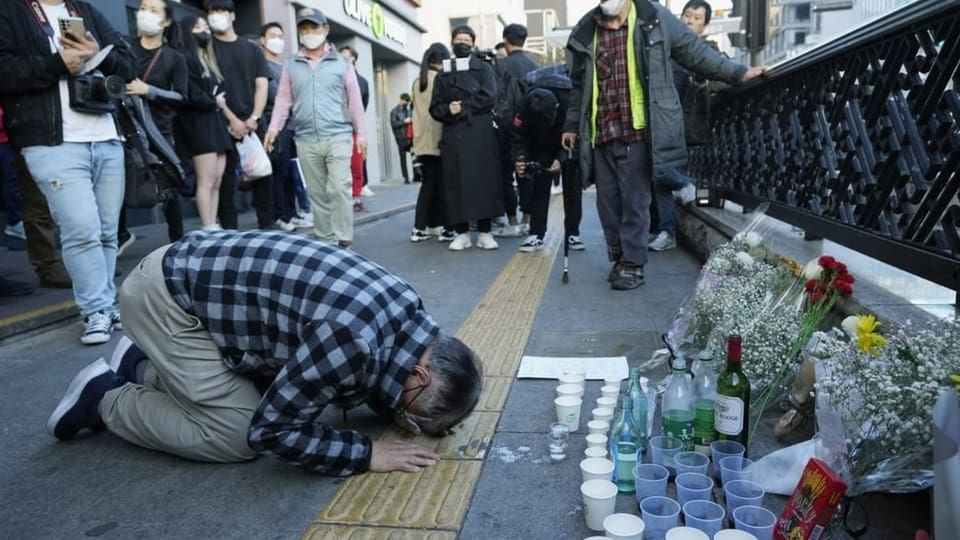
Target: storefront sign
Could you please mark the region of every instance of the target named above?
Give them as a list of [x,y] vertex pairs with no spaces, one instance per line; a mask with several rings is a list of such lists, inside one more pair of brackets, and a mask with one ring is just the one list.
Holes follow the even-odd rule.
[[406,29],[401,21],[386,13],[380,4],[366,0],[343,0],[343,6],[345,14],[370,28],[372,33],[377,39],[386,38],[404,47],[406,43]]

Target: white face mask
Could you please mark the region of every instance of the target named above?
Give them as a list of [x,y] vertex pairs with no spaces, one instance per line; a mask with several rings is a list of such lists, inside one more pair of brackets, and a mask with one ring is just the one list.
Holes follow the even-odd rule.
[[314,50],[319,48],[326,42],[327,34],[325,33],[321,33],[319,34],[306,34],[300,36],[300,40],[304,47],[309,50]]
[[208,16],[208,23],[212,31],[216,33],[224,33],[228,31],[230,27],[230,22],[227,15],[220,13],[216,13]]
[[611,17],[619,15],[624,4],[624,0],[606,0],[599,5],[604,15]]
[[266,41],[265,47],[269,51],[275,55],[280,55],[283,53],[285,46],[285,41],[281,38],[271,38]]
[[162,20],[160,16],[148,11],[137,11],[137,27],[140,34],[146,36],[155,36],[159,34],[163,31]]

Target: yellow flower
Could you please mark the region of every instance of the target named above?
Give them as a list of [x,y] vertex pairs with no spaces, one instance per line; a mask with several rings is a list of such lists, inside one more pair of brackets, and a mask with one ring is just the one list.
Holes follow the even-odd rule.
[[786,265],[789,270],[796,276],[801,276],[803,273],[804,267],[800,265],[797,261],[791,258],[782,256],[779,259],[782,264]]
[[956,383],[956,389],[959,393],[960,391],[960,375],[954,374],[955,375],[950,375],[950,379],[955,383]]
[[862,351],[868,353],[872,353],[881,347],[887,344],[887,339],[874,332],[880,324],[873,315],[858,315],[856,319],[857,347]]

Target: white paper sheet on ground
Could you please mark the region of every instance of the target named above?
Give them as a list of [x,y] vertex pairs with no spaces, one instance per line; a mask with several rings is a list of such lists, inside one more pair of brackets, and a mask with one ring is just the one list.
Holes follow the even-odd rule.
[[622,380],[628,378],[628,366],[626,357],[557,357],[523,356],[516,378],[549,379],[557,379],[566,369],[584,369],[587,380],[602,380],[606,378],[618,378]]

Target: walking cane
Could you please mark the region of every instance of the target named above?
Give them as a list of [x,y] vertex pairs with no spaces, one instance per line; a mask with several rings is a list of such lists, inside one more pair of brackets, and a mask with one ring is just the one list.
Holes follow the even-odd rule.
[[569,284],[569,269],[568,267],[569,243],[566,238],[563,238],[564,250],[563,268],[562,277],[562,284]]
[[[569,284],[569,243],[565,229],[562,241],[564,248],[563,270],[561,279],[563,284]],[[571,168],[569,165],[572,160],[573,156],[572,150],[568,149],[567,154],[567,166],[563,174],[563,180],[564,191],[566,191],[568,179],[566,174]],[[579,177],[575,172],[569,180],[572,183],[576,181]],[[580,189],[579,183],[570,187],[573,189]],[[565,192],[562,196],[563,197],[567,196]]]

